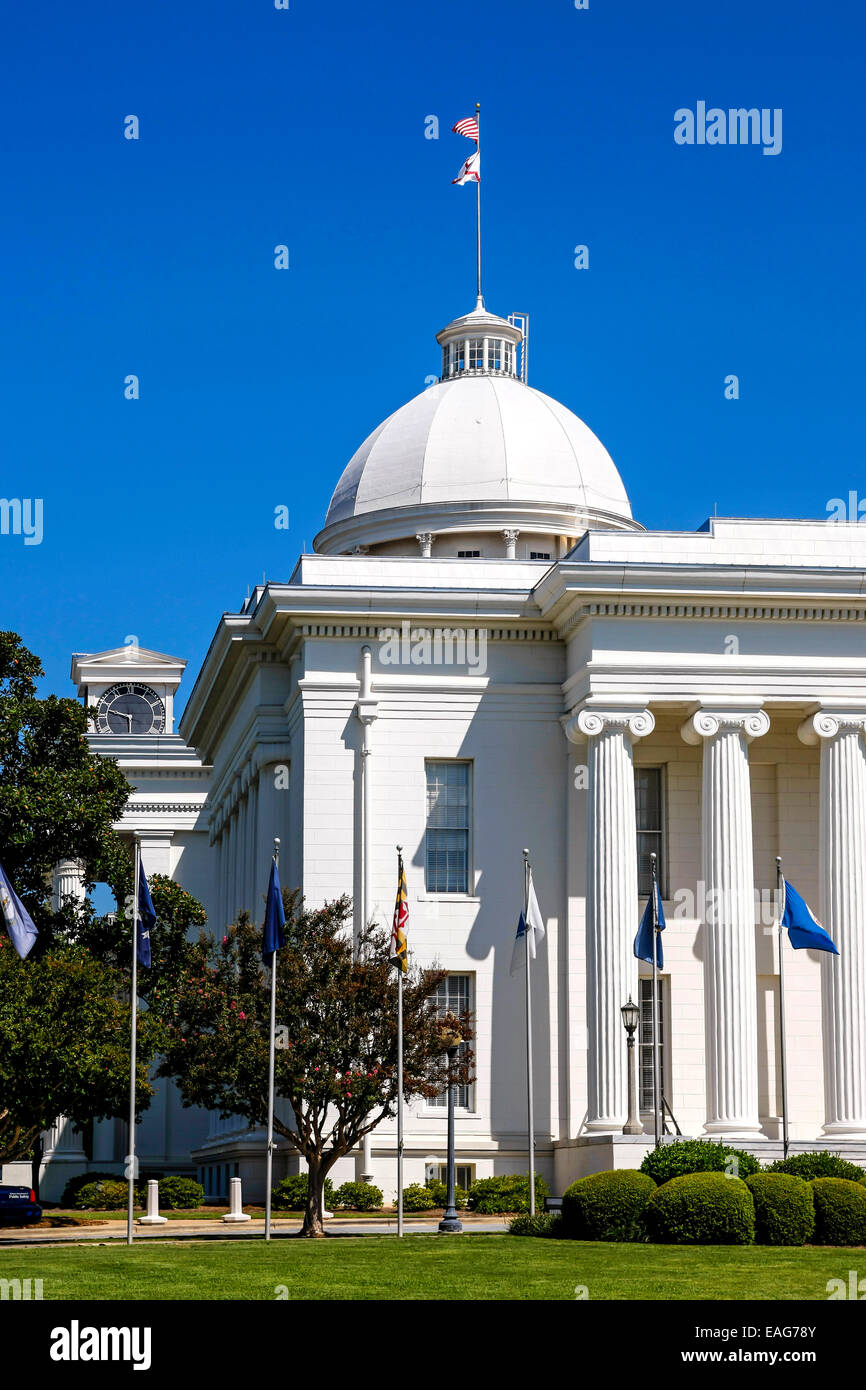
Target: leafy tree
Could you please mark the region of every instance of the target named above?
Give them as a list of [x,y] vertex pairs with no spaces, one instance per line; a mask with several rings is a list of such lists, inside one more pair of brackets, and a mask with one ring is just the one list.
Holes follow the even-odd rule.
[[[284,893],[287,944],[277,955],[277,1019],[287,1029],[288,1045],[276,1053],[276,1095],[290,1102],[292,1124],[275,1117],[274,1128],[308,1163],[309,1183],[302,1235],[322,1236],[322,1188],[335,1161],[351,1152],[381,1121],[397,1113],[396,974],[388,959],[390,939],[381,928],[368,927],[354,951],[346,896],[315,911],[306,909],[296,894]],[[185,981],[162,1010],[166,1037],[160,1074],[177,1078],[184,1105],[199,1105],[247,1118],[251,1127],[266,1123],[268,1087],[269,977],[261,961],[261,934],[244,914],[219,943],[201,936]],[[467,1040],[471,1035],[468,1018],[442,1020],[431,1003],[444,971],[412,969],[404,978],[404,1096],[436,1097],[446,1085],[448,1063],[443,1048],[443,1025]],[[471,1055],[466,1046],[454,1067],[455,1084],[468,1081]]]
[[[38,958],[21,961],[8,937],[0,934],[0,1163],[26,1155],[59,1114],[67,1116],[81,1129],[88,1121],[123,1114],[129,1101],[130,1004],[119,997],[119,974],[93,958],[85,947],[58,945]],[[136,1100],[143,1108],[153,1093],[147,1079],[147,1065],[154,1052],[155,1033],[145,1013],[140,1018]]]
[[113,884],[125,853],[112,829],[126,802],[131,788],[115,762],[91,751],[86,739],[87,713],[75,699],[37,698],[35,681],[44,674],[38,658],[26,648],[17,633],[0,631],[0,861],[41,932],[34,952],[47,949],[56,933],[75,920],[67,914],[52,914],[49,899],[51,872],[60,859],[69,858],[82,862],[85,880],[92,885],[100,875]]

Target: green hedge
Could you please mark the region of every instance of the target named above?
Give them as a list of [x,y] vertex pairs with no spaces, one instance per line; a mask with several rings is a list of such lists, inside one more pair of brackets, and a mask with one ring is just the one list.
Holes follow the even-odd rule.
[[371,1184],[360,1182],[346,1182],[339,1187],[334,1194],[334,1201],[336,1208],[345,1210],[366,1211],[381,1209],[383,1202],[383,1194],[381,1190]]
[[204,1199],[204,1187],[194,1179],[175,1175],[158,1178],[159,1192],[159,1207],[166,1209],[193,1209],[201,1206]]
[[641,1240],[643,1236],[642,1218],[649,1199],[657,1189],[653,1178],[636,1170],[623,1169],[599,1172],[577,1180],[563,1194],[563,1235],[572,1239],[627,1242]]
[[763,1172],[749,1176],[745,1181],[753,1199],[755,1210],[755,1240],[760,1244],[783,1246],[802,1246],[811,1240],[815,1227],[815,1207],[812,1186],[801,1178],[782,1172]]
[[[529,1177],[522,1175],[502,1175],[473,1182],[469,1191],[467,1204],[469,1209],[483,1215],[529,1212]],[[535,1184],[536,1209],[541,1210],[549,1190],[545,1181],[540,1175],[536,1175]]]
[[554,1238],[561,1236],[563,1232],[562,1216],[559,1212],[553,1213],[542,1212],[532,1216],[526,1212],[513,1217],[508,1227],[508,1232],[513,1235],[522,1236]]
[[813,1241],[816,1245],[851,1246],[866,1246],[866,1189],[861,1182],[835,1178],[816,1178],[811,1183],[815,1206],[815,1231]]
[[760,1162],[749,1153],[723,1144],[707,1140],[684,1140],[660,1145],[646,1155],[639,1169],[660,1185],[682,1175],[706,1172],[714,1172],[744,1178],[760,1171]]
[[644,1220],[650,1241],[660,1243],[692,1244],[745,1245],[753,1243],[755,1234],[755,1210],[752,1196],[744,1181],[716,1172],[705,1172],[682,1175],[665,1182],[651,1196],[644,1211]]
[[405,1212],[422,1212],[432,1210],[438,1205],[429,1187],[418,1184],[411,1184],[403,1190],[403,1208]]
[[[272,1208],[276,1210],[297,1211],[305,1210],[307,1201],[309,1184],[308,1173],[304,1172],[286,1177],[272,1189]],[[331,1210],[334,1197],[334,1189],[330,1178],[325,1178],[323,1195],[325,1208]]]
[[[426,1186],[434,1198],[434,1205],[445,1209],[447,1196],[447,1187],[445,1183],[437,1179],[429,1179]],[[468,1193],[460,1187],[455,1187],[455,1206],[458,1211],[466,1208],[468,1200]]]
[[827,1177],[858,1181],[866,1178],[863,1168],[840,1157],[838,1153],[826,1151],[800,1153],[768,1165],[766,1171],[790,1174],[808,1181],[820,1177]]
[[67,1181],[59,1204],[61,1208],[70,1208],[75,1206],[76,1199],[82,1188],[104,1181],[124,1181],[119,1178],[117,1173],[112,1173],[97,1171],[91,1171],[71,1178]]
[[[112,1177],[91,1182],[80,1187],[72,1204],[76,1210],[117,1210],[126,1208],[128,1200],[128,1181]],[[134,1203],[138,1208],[144,1205],[146,1198],[146,1188],[137,1185],[134,1189]]]

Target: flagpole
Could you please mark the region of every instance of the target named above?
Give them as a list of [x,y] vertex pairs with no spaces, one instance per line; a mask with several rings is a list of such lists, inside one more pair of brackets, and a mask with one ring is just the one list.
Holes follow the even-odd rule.
[[[482,299],[481,253],[481,194],[480,171],[479,167],[476,187],[477,207],[477,296],[479,303]],[[477,147],[480,160],[480,103],[476,102],[476,121],[478,128],[478,136]]]
[[[404,1232],[403,1189],[403,992],[403,963],[399,960],[397,964],[398,984],[397,1028],[397,1211],[397,1237],[402,1239]],[[402,886],[403,874],[402,845],[398,845],[398,885]]]
[[[268,1108],[266,1173],[265,1241],[271,1241],[272,1180],[273,1162],[273,1133],[275,1074],[276,988],[276,975],[277,953],[275,948],[271,956],[269,1052],[268,1077]],[[279,867],[280,838],[274,837],[273,862]]]
[[657,855],[653,851],[650,855],[652,883],[651,887],[652,899],[653,948],[652,953],[652,1022],[653,1044],[653,1098],[654,1120],[654,1139],[655,1147],[659,1147],[661,1126],[660,1119],[660,1068],[658,1002],[658,981],[657,968],[659,937],[657,894]]
[[777,887],[779,960],[779,1025],[781,1072],[782,1117],[783,1139],[783,1158],[787,1160],[789,1147],[788,1124],[786,1043],[784,996],[784,946],[782,898],[782,886],[783,878],[781,866],[781,856],[776,856]]
[[140,838],[137,832],[134,836],[134,871],[131,994],[130,1098],[129,1103],[129,1133],[127,1163],[128,1191],[127,1204],[127,1245],[133,1244],[135,1163],[136,1083],[137,1023],[137,966],[139,919],[139,889],[141,862]]
[[530,945],[529,904],[529,885],[530,877],[529,850],[524,848],[524,928],[526,963],[527,1081],[529,1181],[529,1207],[530,1215],[535,1216],[534,1119],[533,1083],[531,991],[530,980],[530,964],[531,960]]

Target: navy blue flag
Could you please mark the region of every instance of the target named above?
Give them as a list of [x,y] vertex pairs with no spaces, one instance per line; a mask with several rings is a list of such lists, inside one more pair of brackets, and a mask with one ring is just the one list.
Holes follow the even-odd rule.
[[151,968],[151,953],[150,932],[156,921],[156,915],[146,877],[142,866],[139,862],[138,905],[138,922],[137,955],[139,964],[146,968]]
[[[659,932],[664,930],[666,925],[657,883],[654,883],[634,943],[634,953],[635,957],[651,965],[653,960],[653,940],[654,934],[657,944],[657,969],[663,969],[663,952],[661,936],[654,931],[657,919]],[[653,910],[654,902],[658,919]]]
[[839,955],[838,950],[829,935],[813,914],[806,903],[789,882],[783,879],[782,884],[783,898],[782,925],[787,928],[791,944],[794,949],[816,949]]
[[264,926],[263,959],[266,963],[271,963],[275,952],[285,945],[285,937],[284,933],[285,917],[277,866],[275,858],[272,862],[268,889],[267,902]]
[[17,895],[4,871],[0,865],[0,909],[10,938],[20,958],[25,959],[36,940],[37,930],[26,909]]

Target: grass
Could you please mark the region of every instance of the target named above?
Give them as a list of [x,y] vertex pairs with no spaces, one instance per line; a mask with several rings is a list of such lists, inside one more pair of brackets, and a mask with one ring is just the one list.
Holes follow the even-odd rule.
[[[37,1230],[55,1227],[92,1226],[111,1221],[127,1221],[127,1208],[101,1211],[93,1209],[55,1209],[45,1209],[42,1222],[30,1224],[27,1228]],[[184,1221],[221,1220],[230,1208],[209,1206],[195,1209],[160,1209],[159,1214],[171,1221]],[[396,1208],[383,1208],[368,1212],[336,1211],[333,1218],[342,1222],[356,1220],[363,1221],[389,1219],[396,1220]],[[275,1222],[294,1222],[300,1225],[304,1213],[274,1208],[272,1214]],[[421,1213],[406,1213],[405,1220],[437,1221],[443,1216],[443,1208]],[[265,1220],[265,1207],[245,1204],[242,1210],[254,1219]],[[137,1206],[133,1210],[136,1219],[145,1215],[146,1208]],[[481,1220],[506,1220],[506,1217],[481,1218]],[[468,1214],[462,1211],[461,1219],[466,1220]],[[0,1238],[4,1228],[0,1226]]]
[[135,1246],[89,1242],[86,1247],[0,1248],[0,1278],[42,1278],[44,1299],[212,1300],[217,1299],[272,1300],[283,1285],[289,1299],[344,1300],[574,1300],[576,1287],[585,1286],[590,1300],[827,1300],[827,1280],[848,1277],[848,1270],[863,1262],[864,1251],[841,1248],[687,1247],[591,1243],[469,1234],[458,1237],[347,1236],[315,1241],[281,1238],[266,1246],[262,1239],[179,1243],[152,1240]]

